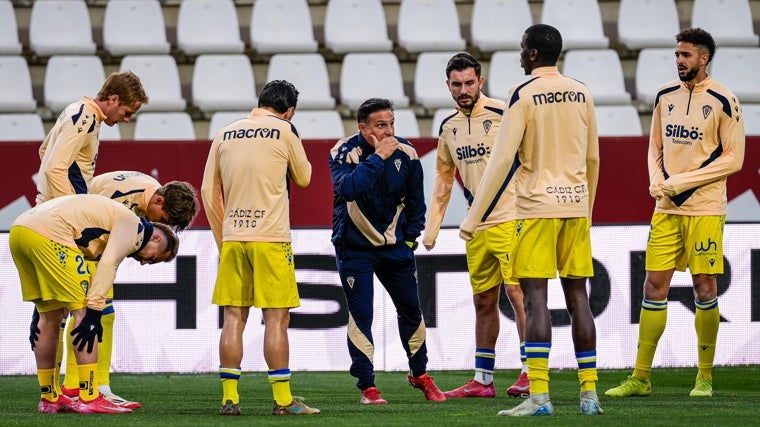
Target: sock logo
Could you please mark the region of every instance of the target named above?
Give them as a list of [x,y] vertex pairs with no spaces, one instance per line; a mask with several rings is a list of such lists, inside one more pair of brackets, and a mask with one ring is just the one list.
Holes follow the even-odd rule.
[[708,348],[708,346],[706,345],[702,345],[700,348],[704,351],[706,351]]

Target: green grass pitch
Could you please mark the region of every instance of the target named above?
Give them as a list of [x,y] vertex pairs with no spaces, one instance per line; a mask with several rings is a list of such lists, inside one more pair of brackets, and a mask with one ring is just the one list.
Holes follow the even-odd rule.
[[[322,409],[322,414],[314,416],[288,417],[270,415],[272,403],[271,389],[264,373],[243,373],[240,386],[242,416],[224,417],[217,414],[221,398],[221,386],[217,374],[192,375],[172,374],[112,375],[112,387],[119,395],[142,402],[143,407],[125,415],[39,414],[36,408],[39,398],[37,381],[35,376],[0,376],[0,426],[71,426],[75,425],[142,426],[221,426],[240,425],[275,426],[279,425],[350,426],[437,426],[545,425],[674,426],[729,426],[758,425],[760,413],[760,366],[717,367],[714,372],[715,397],[708,399],[689,398],[688,394],[694,383],[695,368],[656,369],[653,375],[653,391],[652,396],[620,399],[600,397],[605,414],[594,417],[584,417],[579,414],[577,374],[575,370],[552,370],[550,387],[555,413],[550,417],[513,418],[496,416],[497,411],[515,406],[520,400],[507,397],[505,391],[516,377],[516,371],[500,371],[496,373],[497,397],[492,399],[451,399],[445,402],[426,402],[420,391],[407,386],[405,372],[380,372],[375,381],[390,404],[383,406],[358,404],[360,395],[351,376],[346,372],[294,372],[291,381],[293,393],[304,397],[307,404]],[[472,377],[470,371],[440,371],[431,373],[442,390],[456,388]],[[604,370],[599,373],[598,390],[601,396],[605,390],[615,386],[629,374],[631,370]]]

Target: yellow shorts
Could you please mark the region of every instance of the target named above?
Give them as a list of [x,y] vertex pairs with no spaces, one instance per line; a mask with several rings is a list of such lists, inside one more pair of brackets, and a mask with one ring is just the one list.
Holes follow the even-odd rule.
[[22,291],[23,300],[34,302],[39,312],[47,312],[63,308],[74,310],[86,307],[86,294],[89,287],[91,274],[88,270],[88,263],[79,249],[65,246],[44,237],[31,229],[21,226],[12,226],[9,235],[9,242],[10,250],[19,274]]
[[269,308],[292,308],[301,306],[297,287],[291,243],[252,242],[224,241],[221,248],[219,269],[211,303],[222,306]]
[[664,271],[672,269],[683,271],[688,267],[691,274],[722,274],[724,270],[723,259],[723,232],[725,221],[725,216],[689,216],[659,213],[655,212],[652,218],[646,252],[646,263],[645,267],[647,271]]
[[[97,261],[89,260],[86,261],[88,272],[89,270],[90,276],[90,277],[94,276],[97,269]],[[107,299],[113,299],[114,286],[111,286],[106,296]]]
[[590,277],[594,276],[590,236],[590,225],[587,216],[576,218],[542,218],[518,220],[516,224],[515,239],[513,243],[512,260],[512,276],[518,278],[544,278],[555,279],[558,271],[561,278],[573,278]]
[[468,268],[473,294],[478,294],[505,283],[509,285],[519,285],[518,281],[510,279],[509,268],[509,252],[515,229],[515,221],[509,221],[480,231],[476,232],[472,240],[466,242],[466,255]]

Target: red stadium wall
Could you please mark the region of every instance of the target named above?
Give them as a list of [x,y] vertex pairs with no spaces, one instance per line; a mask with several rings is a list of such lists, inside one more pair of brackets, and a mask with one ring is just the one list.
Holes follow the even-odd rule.
[[[647,153],[648,137],[627,137],[623,138],[600,138],[601,166],[599,185],[593,220],[595,224],[632,223],[649,223],[654,203],[648,193]],[[151,174],[161,182],[176,180],[188,181],[199,190],[210,141],[126,141],[101,143],[96,169],[98,173],[116,170],[136,170]],[[327,159],[334,140],[308,140],[304,145],[313,167],[312,184],[306,189],[291,186],[291,220],[294,227],[331,227],[332,189]],[[24,195],[32,205],[37,192],[32,177],[39,168],[38,142],[3,142],[0,146],[0,153],[4,166],[0,171],[1,182],[5,183],[0,189],[0,209]],[[729,201],[749,189],[760,199],[760,156],[753,154],[752,146],[760,143],[760,137],[749,137],[743,170],[729,179],[728,196]],[[421,157],[435,149],[437,140],[430,138],[412,140]],[[207,227],[205,214],[201,213],[194,222],[193,227]]]

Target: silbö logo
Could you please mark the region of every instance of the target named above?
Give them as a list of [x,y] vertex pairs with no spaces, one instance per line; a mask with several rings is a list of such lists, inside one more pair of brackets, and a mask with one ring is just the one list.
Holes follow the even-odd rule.
[[491,148],[481,143],[474,147],[470,145],[461,146],[456,149],[457,159],[461,160],[466,159],[471,159],[477,157],[482,157],[490,155]]
[[692,127],[689,129],[683,125],[678,125],[668,124],[665,128],[665,137],[673,138],[672,142],[676,144],[692,145],[694,141],[702,140],[703,134],[698,127]]

